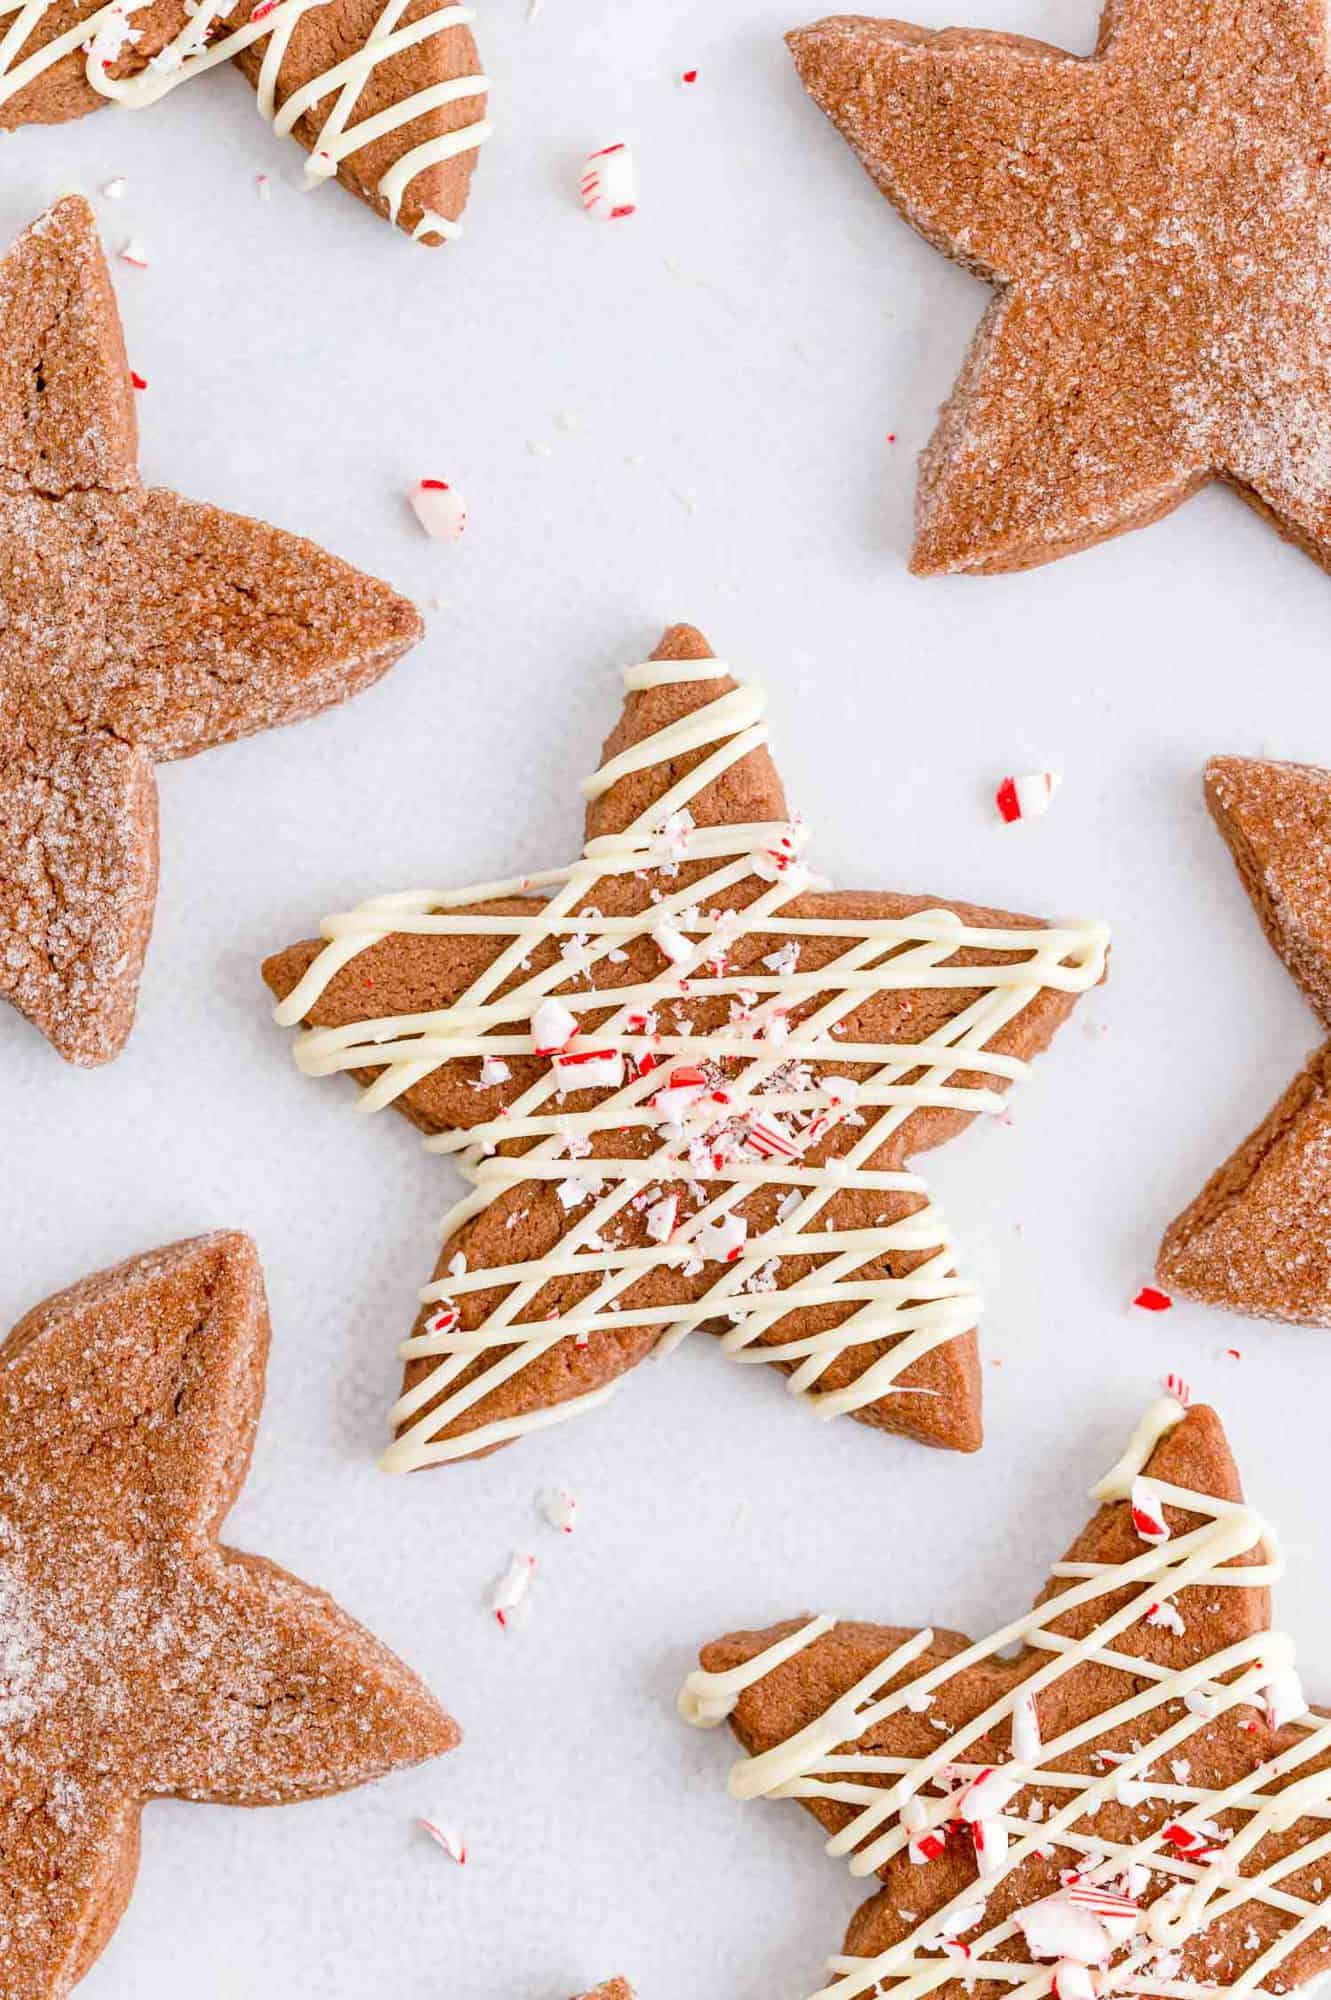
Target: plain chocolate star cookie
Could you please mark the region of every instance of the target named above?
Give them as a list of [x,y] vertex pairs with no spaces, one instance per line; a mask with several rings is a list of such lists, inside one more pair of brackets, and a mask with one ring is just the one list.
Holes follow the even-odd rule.
[[1093,1492],[1100,1507],[1028,1611],[980,1642],[958,1632],[802,1618],[762,1631],[738,1632],[705,1648],[680,1697],[684,1719],[704,1728],[729,1720],[747,1755],[730,1773],[733,1796],[797,1798],[828,1834],[827,1851],[880,1886],[857,1914],[818,2000],[1021,1995],[1021,2000],[1104,2000],[1115,1993],[1163,2000],[1287,1993],[1331,1966],[1331,1721],[1305,1704],[1290,1639],[1270,1629],[1270,1587],[1281,1567],[1260,1517],[1247,1505],[1217,1416],[1164,1398],[1148,1412],[1124,1456]]
[[470,28],[474,13],[447,0],[233,0],[30,0],[4,8],[9,23],[0,43],[0,129],[70,120],[112,101],[134,108],[150,105],[198,73],[233,59],[255,88],[260,114],[307,150],[306,181],[311,185],[336,176],[350,191],[419,241],[438,244],[458,237],[478,148],[491,133],[486,113],[488,87]]
[[107,1944],[134,1887],[143,1802],[163,1796],[249,1806],[280,1804],[346,1789],[452,1749],[460,1734],[417,1677],[325,1596],[264,1560],[220,1547],[216,1536],[247,1471],[262,1395],[269,1326],[258,1259],[247,1237],[221,1233],[153,1252],[77,1284],[26,1315],[0,1350],[0,1989],[8,2000],[62,2000]]
[[133,391],[110,281],[87,202],[69,196],[28,229],[0,265],[0,992],[72,1063],[99,1064],[118,1054],[128,1037],[154,908],[157,870],[157,801],[152,765],[318,712],[373,683],[421,634],[418,612],[390,589],[301,538],[138,481]]
[[823,1419],[844,1415],[945,1448],[975,1450],[981,1440],[976,1291],[958,1271],[950,1231],[911,1159],[994,1111],[1104,968],[1108,933],[1093,922],[1048,928],[1032,918],[921,896],[830,889],[802,861],[808,830],[792,820],[768,748],[763,690],[735,679],[693,627],[670,628],[649,663],[627,669],[624,711],[588,781],[584,853],[574,865],[468,889],[392,894],[324,922],[322,939],[290,947],[263,968],[285,1025],[307,1024],[296,1058],[310,1074],[349,1072],[366,1087],[363,1110],[393,1104],[459,1164],[474,1190],[445,1218],[443,1247],[411,1338],[386,1466],[400,1472],[474,1455],[601,1404],[636,1363],[704,1328],[742,1365],[772,1364]]
[[1113,0],[1102,17],[1098,51],[1088,60],[1020,36],[837,15],[788,37],[803,82],[904,217],[937,247],[998,288],[922,462],[912,568],[921,573],[1006,571],[1038,564],[1159,518],[1210,479],[1221,478],[1324,566],[1331,566],[1331,124],[1325,9],[1315,0],[1241,0],[1205,7],[1188,0]]
[[[1162,1282],[1187,1297],[1257,1317],[1331,1326],[1331,1046],[1331,1041],[1317,1048],[1259,1127],[1237,1149],[1166,1232],[1156,1266]],[[1331,1030],[1331,772],[1303,765],[1222,756],[1207,764],[1205,797],[1269,939],[1316,1011],[1323,1029]]]

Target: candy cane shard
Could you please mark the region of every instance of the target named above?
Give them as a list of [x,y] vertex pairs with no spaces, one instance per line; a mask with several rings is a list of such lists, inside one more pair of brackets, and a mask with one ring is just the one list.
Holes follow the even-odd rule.
[[[854,1876],[880,1878],[814,2000],[885,1994],[896,2000],[959,2000],[978,1981],[987,1992],[1093,2000],[1118,1992],[1175,2000],[1288,1992],[1331,1967],[1331,1720],[1306,1706],[1290,1639],[1270,1629],[1270,1587],[1283,1568],[1273,1533],[1247,1504],[1216,1413],[1163,1398],[1151,1408],[1121,1461],[1093,1492],[1099,1508],[1028,1611],[989,1637],[800,1617],[764,1631],[738,1632],[705,1648],[679,1699],[684,1720],[708,1729],[728,1720],[745,1753],[729,1777],[735,1798],[795,1798],[815,1817]],[[1132,1492],[1144,1474],[1168,1513],[1169,1538],[1142,1543]],[[1182,1609],[1182,1632],[1148,1616],[1166,1595]],[[966,1808],[987,1785],[997,1813],[972,1820]],[[986,1835],[997,1824],[1005,1835],[997,1861],[985,1862]]]
[[[585,791],[586,846],[573,866],[467,889],[390,895],[324,922],[321,938],[281,953],[264,967],[283,1024],[305,1024],[296,1059],[308,1074],[352,1073],[368,1112],[393,1104],[459,1165],[473,1189],[446,1219],[444,1248],[411,1337],[388,1466],[403,1471],[476,1454],[600,1404],[634,1363],[702,1327],[741,1365],[773,1364],[820,1417],[844,1415],[955,1450],[980,1444],[975,1289],[958,1271],[952,1236],[910,1157],[993,1111],[1104,968],[1108,934],[1096,923],[1046,927],[1029,918],[921,897],[829,890],[804,862],[808,830],[791,819],[768,749],[762,689],[735,679],[692,627],[673,627],[648,663],[627,670],[625,710]],[[459,1321],[432,1331],[426,1316],[443,1304]],[[488,1086],[486,1064],[499,1059],[507,1075]]]
[[255,88],[261,116],[306,148],[306,185],[334,178],[418,241],[437,245],[457,238],[478,150],[489,136],[488,90],[471,29],[474,11],[446,0],[193,0],[109,0],[89,7],[85,0],[0,0],[0,129],[69,120],[112,100],[133,109],[149,106],[194,76],[234,59]]

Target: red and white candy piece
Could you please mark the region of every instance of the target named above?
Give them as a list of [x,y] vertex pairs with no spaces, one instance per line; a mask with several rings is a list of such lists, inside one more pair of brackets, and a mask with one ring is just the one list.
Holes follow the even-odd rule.
[[969,1824],[995,1818],[1003,1812],[1022,1787],[995,1767],[986,1767],[966,1786],[957,1803],[957,1810],[961,1818]]
[[1148,1480],[1140,1476],[1133,1480],[1130,1498],[1132,1523],[1139,1537],[1148,1544],[1157,1545],[1169,1540],[1170,1530],[1164,1516],[1164,1510],[1154,1487]]
[[749,1226],[746,1218],[728,1213],[704,1225],[697,1235],[697,1245],[704,1258],[710,1261],[733,1262],[737,1260],[746,1240]]
[[1013,1758],[1028,1766],[1034,1766],[1038,1761],[1042,1745],[1037,1708],[1033,1695],[1026,1693],[1019,1696],[1014,1707],[1011,1724],[1011,1746]]
[[579,1049],[574,1051],[556,1054],[554,1061],[562,1088],[619,1088],[624,1080],[624,1059],[621,1052],[608,1049]]
[[1135,1901],[1097,1885],[1074,1885],[1045,1898],[1015,1916],[1034,1957],[1044,1960],[1071,1960],[1084,1967],[1103,1963],[1136,1932],[1142,1917]]
[[548,1490],[542,1497],[541,1506],[545,1518],[552,1527],[565,1534],[572,1534],[576,1525],[579,1509],[579,1504],[574,1494],[567,1487],[559,1487]]
[[1277,1730],[1307,1713],[1307,1705],[1300,1678],[1296,1670],[1291,1667],[1280,1670],[1261,1689],[1268,1727]]
[[1172,1372],[1166,1376],[1164,1385],[1167,1394],[1185,1408],[1190,1407],[1192,1392],[1189,1383],[1179,1374]]
[[459,1324],[461,1315],[458,1309],[450,1302],[444,1302],[429,1315],[425,1322],[425,1330],[428,1335],[439,1336],[453,1331]]
[[708,1088],[707,1079],[703,1071],[695,1066],[679,1066],[670,1071],[666,1084],[653,1095],[651,1102],[653,1111],[662,1122],[678,1123],[688,1109],[702,1098]]
[[139,269],[147,269],[149,265],[147,250],[141,239],[132,236],[123,245],[119,254],[121,260]]
[[462,1835],[454,1826],[420,1817],[416,1823],[456,1864],[465,1865],[467,1858],[467,1849]]
[[1146,1311],[1156,1313],[1171,1310],[1173,1301],[1170,1295],[1156,1287],[1148,1285],[1141,1288],[1133,1301],[1134,1306]]
[[409,494],[410,504],[422,528],[432,539],[458,540],[465,531],[467,517],[465,505],[455,488],[441,479],[427,478],[418,481]]
[[654,941],[665,957],[673,964],[680,964],[692,956],[694,948],[687,938],[663,916],[658,921],[651,934]]
[[563,1052],[578,1032],[578,1024],[575,1016],[557,999],[548,996],[540,1002],[531,1018],[531,1029],[535,1053],[540,1056],[553,1056]]
[[1000,1818],[987,1818],[975,1821],[972,1830],[977,1868],[981,1880],[988,1880],[1001,1872],[1009,1844],[1007,1824]]
[[626,142],[620,141],[593,152],[586,160],[581,183],[581,194],[584,209],[596,219],[617,220],[631,215],[636,211],[638,190],[636,167],[633,154]]
[[507,1569],[496,1585],[492,1597],[492,1605],[498,1624],[506,1629],[518,1626],[526,1616],[528,1594],[537,1568],[537,1559],[533,1554],[514,1553]]
[[668,1195],[660,1198],[647,1209],[645,1216],[646,1231],[652,1241],[663,1244],[669,1241],[677,1224],[679,1203],[677,1195]]
[[1055,2000],[1096,2000],[1096,1984],[1094,1975],[1089,1967],[1071,1958],[1064,1958],[1056,1964],[1051,1979],[1051,1990]]
[[770,1114],[766,1119],[758,1118],[749,1126],[745,1141],[748,1148],[762,1157],[794,1159],[799,1157],[801,1148],[776,1114]]
[[1046,812],[1061,782],[1060,774],[1049,771],[1005,777],[996,789],[995,802],[1002,819],[1007,823],[1038,817]]

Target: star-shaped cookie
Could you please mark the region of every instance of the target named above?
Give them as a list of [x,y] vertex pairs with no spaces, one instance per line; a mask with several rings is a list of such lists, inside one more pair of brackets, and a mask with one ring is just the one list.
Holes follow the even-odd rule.
[[110,281],[87,202],[70,196],[31,226],[0,263],[0,995],[26,1015],[70,1062],[98,1064],[118,1054],[129,1034],[155,900],[157,858],[156,760],[185,756],[254,731],[311,715],[374,682],[421,634],[418,612],[395,592],[297,536],[139,482],[132,386]]
[[828,1850],[879,1887],[858,1912],[818,2000],[888,1993],[895,2000],[958,2000],[971,1993],[1092,2000],[1119,1993],[1175,1999],[1286,1993],[1331,1966],[1331,1720],[1306,1708],[1290,1638],[1270,1629],[1270,1585],[1281,1573],[1273,1539],[1244,1498],[1216,1413],[1164,1398],[1148,1412],[1124,1456],[1093,1494],[1100,1507],[1027,1613],[978,1643],[958,1632],[800,1618],[764,1631],[741,1632],[708,1646],[680,1696],[684,1718],[704,1728],[729,1720],[747,1755],[730,1773],[733,1796],[797,1798],[829,1834]]
[[[1259,1127],[1237,1149],[1166,1232],[1156,1266],[1163,1284],[1184,1295],[1247,1315],[1331,1326],[1331,1045],[1329,1041],[1317,1048]],[[1310,766],[1222,756],[1209,762],[1204,778],[1207,802],[1271,943],[1309,1000],[1325,1030],[1331,1030],[1331,772]]]
[[1108,934],[1096,923],[1044,927],[1034,919],[925,897],[833,890],[810,875],[768,750],[762,689],[736,680],[694,628],[670,628],[648,664],[627,669],[625,709],[588,781],[584,855],[573,866],[468,889],[389,895],[323,924],[323,938],[283,951],[263,968],[284,1024],[306,1023],[297,1059],[313,1075],[349,1071],[364,1085],[363,1110],[394,1104],[460,1165],[475,1190],[445,1218],[443,1248],[404,1356],[407,1371],[386,1466],[404,1471],[476,1454],[601,1403],[635,1363],[704,1327],[741,1363],[774,1365],[823,1418],[842,1414],[940,1446],[971,1451],[981,1441],[975,1291],[957,1271],[949,1230],[910,1158],[1005,1104],[1005,1093],[1104,969]]
[[917,573],[1006,571],[1038,564],[1159,518],[1212,478],[1223,480],[1324,566],[1331,565],[1331,154],[1325,10],[1313,0],[1248,0],[1211,8],[1182,0],[1113,0],[1103,14],[1097,53],[1088,60],[1016,35],[836,15],[788,37],[803,82],[904,217],[935,245],[998,288],[922,462],[912,567]]
[[579,2000],[636,2000],[632,1989],[623,1978],[616,1978],[579,1997]]
[[136,1258],[45,1301],[16,1325],[0,1352],[0,1983],[6,2000],[63,2000],[108,1942],[133,1889],[143,1802],[164,1796],[249,1806],[285,1803],[345,1789],[452,1749],[459,1731],[412,1672],[322,1594],[264,1560],[219,1546],[217,1535],[248,1468],[263,1390],[268,1324],[259,1259],[245,1236],[217,1233]]
[[148,106],[195,75],[233,59],[255,88],[260,114],[306,148],[308,186],[335,176],[358,197],[419,241],[437,245],[458,237],[479,146],[488,138],[487,79],[481,72],[469,8],[443,0],[235,0],[30,0],[5,7],[7,32],[0,37],[0,129],[70,120],[112,101],[133,108]]

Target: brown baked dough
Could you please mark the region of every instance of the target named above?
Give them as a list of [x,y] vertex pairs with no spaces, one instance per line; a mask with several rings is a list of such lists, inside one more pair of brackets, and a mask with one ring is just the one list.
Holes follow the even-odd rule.
[[[1241,1144],[1165,1234],[1156,1266],[1162,1282],[1181,1294],[1250,1316],[1331,1326],[1331,1046],[1330,1041],[1315,1051],[1259,1127]],[[1331,1028],[1331,772],[1304,765],[1220,756],[1207,764],[1205,796],[1271,944],[1303,990],[1325,1028]]]
[[163,1796],[248,1806],[279,1804],[346,1789],[454,1748],[460,1732],[415,1675],[325,1596],[265,1560],[220,1546],[217,1534],[247,1472],[262,1396],[269,1327],[255,1247],[241,1234],[214,1234],[144,1255],[76,1284],[25,1315],[0,1350],[0,1990],[7,2000],[63,2000],[107,1943],[134,1886],[142,1803]]
[[1318,0],[1243,0],[1221,7],[1180,0],[1106,0],[1096,54],[1087,60],[1019,35],[835,15],[788,36],[801,79],[882,190],[922,236],[997,288],[921,463],[912,567],[918,574],[1003,572],[1042,563],[1160,518],[1211,478],[1223,480],[1324,567],[1331,563],[1331,279],[1325,246],[1331,223],[1331,151],[1325,10]]
[[[746,1752],[761,1755],[814,1721],[918,1629],[849,1622],[837,1626],[740,1695],[730,1724]],[[943,1679],[925,1713],[903,1708],[874,1724],[848,1749],[918,1760],[1050,1662],[1048,1651],[1025,1644],[1011,1660],[992,1655]],[[920,1922],[978,1880],[973,1841],[949,1837],[940,1856],[916,1863],[903,1845],[879,1870],[881,1887],[852,1918],[845,1952],[873,1958],[910,1936]],[[1139,1620],[1114,1638],[1115,1651],[1169,1669],[1181,1669],[1270,1628],[1270,1593],[1258,1587],[1220,1589],[1202,1583],[1170,1594],[1184,1631]],[[1188,1735],[1184,1749],[1190,1787],[1219,1790],[1236,1783],[1280,1750],[1304,1739],[1295,1726],[1273,1731],[1261,1706],[1243,1702]],[[1222,1993],[1289,1925],[1270,1904],[1242,1899],[1184,1942],[1180,1981]],[[1238,1502],[1242,1486],[1216,1412],[1197,1406],[1157,1444],[1144,1469],[1150,1480]],[[1093,1659],[1070,1669],[1036,1696],[1041,1741],[1049,1744],[1150,1685]],[[1069,1847],[1052,1841],[982,1887],[985,1930],[1060,1888],[1060,1872],[1072,1865]],[[1077,1833],[1123,1843],[1146,1842],[1180,1812],[1174,1801],[1156,1794],[1139,1803],[1111,1800],[1074,1822]],[[1126,1500],[1102,1505],[1063,1558],[1069,1564],[1128,1563],[1143,1550]],[[1104,1753],[1127,1752],[1163,1725],[1152,1715],[1106,1728],[1057,1760],[1057,1769],[1102,1774]],[[740,1631],[701,1649],[701,1663],[711,1673],[732,1670],[807,1622],[807,1614],[761,1631]],[[1331,1934],[1320,1928],[1290,1949],[1272,1991],[1284,1992],[1321,1973],[1331,1964]],[[1239,1865],[1248,1874],[1324,1835],[1325,1820],[1310,1816],[1264,1838]],[[878,1691],[885,1696],[966,1649],[973,1642],[962,1633],[934,1627],[932,1645]],[[1064,1612],[1050,1622],[1055,1633],[1082,1638],[1119,1605],[1108,1595]],[[1012,1756],[1007,1716],[966,1750],[967,1764],[1002,1766]],[[964,1973],[934,1987],[938,2000],[999,2000],[1008,1987]],[[1029,1805],[1038,1796],[1046,1818],[1067,1803],[1066,1793],[1035,1784],[1011,1800],[1013,1819],[1030,1818]],[[815,1797],[801,1803],[830,1835],[848,1825],[857,1808]],[[1317,1860],[1280,1882],[1292,1895],[1317,1898],[1323,1891]],[[1171,1504],[1164,1511],[1174,1539],[1204,1524],[1204,1517]],[[1146,1908],[1174,1877],[1154,1870],[1139,1900]],[[1029,1959],[1020,1934],[994,1947],[994,1957]],[[1248,1814],[1228,1807],[1214,1816],[1221,1828],[1238,1829]],[[1331,1757],[1313,1754],[1298,1765],[1299,1778],[1326,1769]],[[1069,1588],[1069,1578],[1051,1577],[1037,1604]],[[1265,1552],[1259,1547],[1237,1561],[1259,1562]],[[857,1783],[895,1782],[859,1773]]]
[[394,591],[297,536],[138,481],[134,399],[113,292],[88,203],[68,196],[22,234],[0,266],[0,994],[29,1018],[68,1061],[94,1065],[116,1056],[129,1036],[157,883],[157,797],[152,765],[318,712],[373,683],[421,634],[418,612]]
[[[483,936],[442,937],[398,933],[363,951],[329,982],[307,1018],[318,1027],[426,1011],[455,1000],[503,948],[504,940]],[[972,1451],[982,1442],[980,1378],[974,1330],[929,1349],[903,1371],[899,1385],[853,1412],[860,1422],[944,1448]],[[446,1439],[590,1392],[633,1368],[656,1345],[657,1327],[632,1325],[595,1331],[582,1348],[566,1337],[437,1432]],[[441,1277],[460,1251],[470,1272],[550,1254],[571,1224],[552,1182],[532,1180],[508,1189],[444,1243],[433,1275]],[[398,1098],[395,1106],[424,1133],[473,1128],[523,1092],[547,1068],[542,1058],[517,1056],[507,1083],[478,1089],[475,1060],[444,1063]],[[934,987],[874,993],[844,1019],[844,1044],[924,1040],[974,1001],[975,989]],[[785,795],[769,753],[761,746],[744,755],[690,801],[698,825],[786,820]],[[966,925],[1040,928],[1036,919],[926,896],[816,889],[782,906],[792,918],[901,917],[946,903]],[[728,675],[631,692],[602,752],[602,763],[737,685]],[[586,809],[587,840],[624,829],[716,747],[711,746],[623,776]],[[989,1048],[1028,1060],[1046,1048],[1077,996],[1044,988],[994,1036]],[[868,1164],[891,1171],[965,1129],[974,1113],[931,1106],[913,1111]],[[825,1210],[837,1229],[875,1229],[924,1207],[924,1196],[845,1190]],[[638,1307],[692,1302],[716,1281],[705,1269],[691,1278],[677,1266],[650,1271],[623,1296]],[[661,955],[649,935],[633,941],[619,965],[599,960],[591,976],[598,990],[656,979]],[[636,914],[647,906],[653,885],[650,873],[603,878],[588,898],[604,915]],[[839,1323],[849,1308],[830,1303],[787,1314],[759,1338],[771,1349]],[[517,1317],[522,1325],[566,1312],[596,1281],[568,1275],[544,1285]],[[264,978],[280,1000],[292,991],[322,946],[312,939],[277,954],[264,965]],[[896,1335],[851,1348],[833,1361],[819,1387],[841,1389],[889,1352]],[[689,661],[713,657],[701,632],[681,624],[667,629],[652,658]],[[774,1223],[781,1190],[763,1186],[739,1205],[755,1238]],[[744,937],[726,956],[731,974],[755,971],[779,937]],[[925,1253],[892,1248],[864,1265],[867,1276],[906,1277]],[[729,1001],[690,994],[687,1011],[699,1035],[727,1020]],[[817,970],[843,948],[835,938],[801,937],[801,971]],[[643,1132],[598,1134],[591,1153],[647,1150],[652,1136]],[[470,1332],[494,1308],[500,1293],[477,1290],[462,1301],[462,1327]],[[841,1125],[804,1156],[811,1163],[845,1152],[856,1135]],[[648,1242],[646,1216],[625,1211],[617,1243]],[[1006,955],[968,947],[945,963],[1000,963]],[[709,868],[706,861],[686,861],[670,884],[677,891]],[[782,1258],[776,1288],[801,1276],[808,1259]],[[414,1388],[433,1364],[415,1359],[406,1364],[405,1389]],[[552,943],[529,956],[536,971],[555,962]],[[582,1017],[589,1040],[614,1008]],[[575,1112],[594,1099],[571,1091],[564,1105]],[[846,1059],[836,1072],[856,1078],[868,1071]],[[484,1357],[458,1374],[456,1387],[485,1365]],[[755,891],[743,883],[733,897],[740,907]],[[523,909],[521,902],[489,905],[496,914]],[[723,1334],[730,1323],[720,1314],[710,1329]],[[586,991],[574,979],[551,990]],[[375,1070],[355,1073],[366,1084]]]

